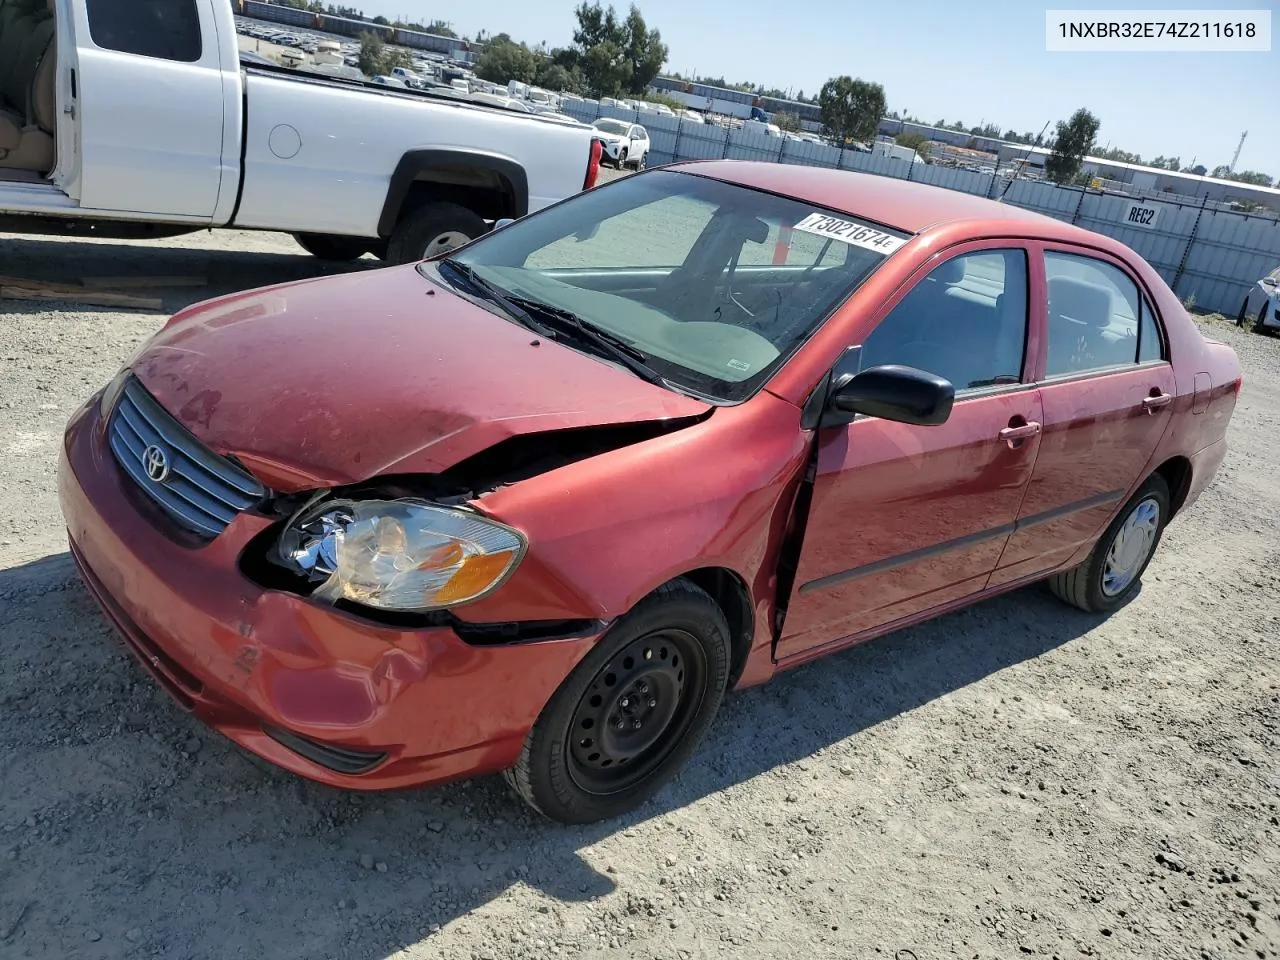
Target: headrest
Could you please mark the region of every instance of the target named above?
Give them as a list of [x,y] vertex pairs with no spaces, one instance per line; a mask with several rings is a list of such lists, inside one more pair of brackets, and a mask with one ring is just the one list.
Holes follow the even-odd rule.
[[1112,311],[1112,292],[1106,287],[1069,277],[1053,277],[1048,280],[1049,306],[1051,315],[1059,316],[1100,328],[1109,324]]

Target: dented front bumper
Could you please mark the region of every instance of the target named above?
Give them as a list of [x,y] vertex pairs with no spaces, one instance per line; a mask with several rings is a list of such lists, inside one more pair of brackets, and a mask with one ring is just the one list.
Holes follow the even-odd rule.
[[597,636],[506,645],[473,646],[446,627],[407,629],[378,624],[251,581],[239,568],[239,552],[271,523],[268,519],[241,513],[216,540],[198,549],[178,544],[149,519],[102,439],[96,397],[70,420],[60,458],[58,487],[73,554],[84,580],[133,653],[178,703],[243,747],[290,771],[334,786],[385,790],[501,770],[515,761],[526,734],[549,697],[596,640]]

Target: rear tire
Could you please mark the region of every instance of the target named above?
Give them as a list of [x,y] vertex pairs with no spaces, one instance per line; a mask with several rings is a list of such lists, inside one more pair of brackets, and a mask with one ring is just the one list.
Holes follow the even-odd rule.
[[1152,474],[1128,501],[1100,538],[1086,560],[1073,569],[1051,576],[1047,582],[1052,593],[1064,602],[1090,613],[1110,613],[1127,602],[1138,589],[1142,575],[1157,549],[1170,515],[1171,498],[1167,483],[1160,474]]
[[529,733],[515,766],[503,774],[514,791],[540,814],[563,823],[589,823],[618,816],[641,806],[674,776],[702,742],[726,693],[730,667],[730,631],[720,606],[704,591],[686,580],[675,580],[661,587],[619,620],[572,672],[548,702]]
[[470,210],[454,203],[438,201],[425,204],[402,216],[394,230],[388,243],[386,260],[392,264],[413,263],[445,253],[485,234],[488,229],[483,219]]
[[293,235],[296,242],[307,252],[321,260],[336,262],[348,262],[356,260],[371,251],[374,241],[368,239],[327,235],[299,233]]

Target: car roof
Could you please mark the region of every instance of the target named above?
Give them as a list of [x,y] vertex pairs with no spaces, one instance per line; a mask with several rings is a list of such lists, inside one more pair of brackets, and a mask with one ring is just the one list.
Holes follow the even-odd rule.
[[982,222],[984,233],[1030,236],[1109,246],[1101,236],[1039,213],[994,200],[915,181],[837,169],[754,161],[713,160],[680,162],[664,168],[701,175],[801,200],[910,233],[920,233],[930,228],[958,221]]

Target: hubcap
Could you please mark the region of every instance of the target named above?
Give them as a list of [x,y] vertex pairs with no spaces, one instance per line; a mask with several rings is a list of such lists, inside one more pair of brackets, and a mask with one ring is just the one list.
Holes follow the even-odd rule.
[[469,242],[471,238],[459,231],[447,231],[438,235],[428,243],[424,253],[424,259],[448,252]]
[[569,771],[580,788],[595,793],[613,793],[639,782],[661,763],[679,741],[691,721],[701,696],[705,668],[702,650],[692,636],[681,630],[668,630],[642,637],[625,646],[598,672],[576,708],[569,736]]
[[1131,585],[1153,550],[1159,527],[1160,507],[1156,498],[1146,498],[1136,505],[1117,532],[1107,553],[1102,576],[1102,590],[1105,595],[1113,597],[1121,593]]

